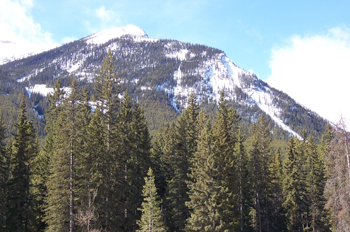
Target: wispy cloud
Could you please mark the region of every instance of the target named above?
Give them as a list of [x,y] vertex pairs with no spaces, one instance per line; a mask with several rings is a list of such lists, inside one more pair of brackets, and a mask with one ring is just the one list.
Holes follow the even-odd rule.
[[106,10],[104,6],[102,6],[96,10],[95,13],[98,18],[103,22],[110,22],[113,18],[114,12],[111,10]]
[[91,33],[95,33],[100,31],[117,27],[123,26],[121,18],[121,16],[116,12],[114,10],[108,9],[107,10],[105,6],[101,6],[96,9],[92,10],[87,10],[86,13],[91,18],[92,15],[93,20],[89,20],[85,21],[85,26],[87,30]]
[[342,114],[346,118],[350,119],[350,109],[349,105],[350,93],[349,89],[350,69],[350,30],[345,26],[341,26],[330,29],[327,33],[320,35],[313,35],[303,37],[299,35],[292,36],[284,46],[277,46],[272,49],[271,58],[269,65],[272,73],[267,81],[270,85],[279,89],[285,92],[302,104],[318,113],[329,120],[336,123]]
[[43,31],[39,23],[35,22],[30,13],[30,11],[33,6],[32,0],[24,0],[20,1],[12,0],[2,0],[0,3],[0,40],[13,42],[22,48],[17,51],[13,50],[12,46],[10,50],[5,47],[1,47],[1,56],[5,57],[9,55],[19,55],[15,53],[37,52],[49,49],[58,45],[58,43],[52,39],[52,37],[50,33]]

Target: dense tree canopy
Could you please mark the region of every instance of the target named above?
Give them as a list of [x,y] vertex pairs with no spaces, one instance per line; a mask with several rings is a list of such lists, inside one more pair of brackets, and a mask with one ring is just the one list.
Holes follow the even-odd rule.
[[[65,92],[59,80],[55,84],[54,91],[49,97],[46,115],[46,136],[43,144],[40,148],[33,124],[28,118],[26,109],[27,96],[22,92],[19,116],[13,125],[5,125],[4,116],[0,115],[0,231],[260,231],[348,231],[350,227],[349,182],[350,173],[349,136],[344,124],[340,123],[336,128],[329,127],[320,144],[316,144],[314,137],[305,133],[302,140],[289,136],[289,143],[277,139],[267,117],[263,114],[248,124],[241,121],[246,116],[226,100],[223,92],[213,114],[208,114],[209,105],[201,107],[193,94],[178,119],[159,130],[152,143],[145,112],[140,101],[125,91],[114,58],[108,51],[95,82],[94,94],[80,88],[80,82],[72,76],[69,91]],[[6,127],[14,127],[13,141],[7,138]]]

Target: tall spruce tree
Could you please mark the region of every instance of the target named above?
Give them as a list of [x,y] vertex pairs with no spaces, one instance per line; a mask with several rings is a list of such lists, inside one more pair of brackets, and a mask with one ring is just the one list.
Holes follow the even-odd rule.
[[34,198],[31,194],[30,183],[32,172],[31,166],[32,160],[36,158],[38,146],[36,142],[36,134],[31,121],[27,120],[26,111],[25,94],[23,90],[22,95],[22,101],[20,105],[20,115],[17,123],[14,124],[17,131],[14,135],[13,149],[11,159],[11,177],[8,184],[8,206],[7,225],[6,229],[10,231],[31,231],[35,229],[35,216],[33,210]]
[[271,222],[270,224],[271,212],[275,210],[272,208],[273,204],[273,191],[271,183],[273,177],[271,172],[272,154],[270,148],[271,138],[271,134],[269,130],[267,122],[265,119],[264,115],[261,115],[257,123],[253,124],[253,129],[252,148],[250,153],[251,157],[251,162],[253,169],[252,176],[252,180],[255,202],[255,206],[256,218],[259,220],[256,220],[255,227],[260,231],[271,231]]
[[301,207],[303,203],[300,189],[301,179],[299,175],[298,168],[298,161],[297,144],[298,142],[296,138],[291,138],[289,144],[285,163],[283,187],[283,197],[284,195],[283,204],[284,210],[286,215],[287,223],[286,222],[288,231],[302,231],[303,224],[301,215],[302,211]]
[[241,135],[241,131],[239,128],[237,135],[237,141],[235,145],[234,152],[237,164],[238,182],[238,189],[237,193],[238,197],[239,217],[239,231],[252,231],[251,223],[251,219],[249,214],[252,206],[252,191],[251,174],[249,168],[249,160],[244,146],[245,136]]
[[119,220],[114,220],[112,226],[110,221],[112,214],[111,201],[113,200],[111,197],[111,184],[117,182],[117,180],[112,181],[111,177],[117,175],[112,172],[112,166],[117,165],[116,150],[115,152],[116,144],[116,137],[115,133],[116,129],[116,120],[118,112],[118,108],[120,101],[118,95],[122,93],[121,84],[121,75],[117,75],[116,72],[115,60],[110,49],[109,49],[106,57],[104,58],[102,66],[98,73],[98,75],[95,79],[95,83],[94,88],[96,92],[96,99],[100,104],[102,114],[104,133],[104,137],[102,143],[105,147],[105,158],[106,162],[104,178],[103,177],[105,191],[104,200],[105,198],[104,214],[100,215],[100,220],[104,220],[105,224],[103,228],[107,231],[113,230],[115,225],[116,227]]
[[163,221],[161,219],[160,200],[158,196],[154,181],[154,176],[151,168],[149,168],[147,175],[144,179],[145,184],[144,185],[142,195],[143,199],[142,206],[140,209],[142,213],[142,218],[136,222],[140,228],[135,231],[142,232],[156,232],[167,231]]
[[54,128],[56,130],[55,133],[52,156],[50,160],[50,175],[48,179],[48,189],[46,221],[48,225],[47,230],[50,231],[73,231],[76,227],[74,224],[74,216],[76,212],[76,208],[74,205],[74,197],[75,188],[79,186],[75,172],[75,162],[80,159],[78,137],[80,128],[79,127],[80,112],[81,102],[81,94],[78,88],[78,84],[74,78],[71,79],[70,90],[69,96],[63,99],[62,108],[58,115],[57,121]]
[[193,94],[191,96],[188,102],[188,107],[182,114],[175,125],[173,133],[174,140],[173,149],[174,149],[170,157],[171,166],[173,171],[173,175],[169,183],[167,190],[167,198],[166,200],[168,209],[168,225],[171,231],[183,231],[185,227],[187,218],[189,217],[189,210],[185,203],[189,201],[187,182],[189,181],[189,175],[191,167],[191,160],[196,150],[197,130],[196,132],[197,125],[198,105]]
[[[104,183],[106,162],[105,157],[105,145],[103,142],[105,137],[103,124],[102,120],[103,116],[99,105],[96,105],[89,124],[86,129],[85,144],[85,149],[82,168],[83,172],[81,173],[82,183],[82,187],[81,191],[85,191],[87,193],[82,195],[80,209],[83,215],[89,213],[92,217],[88,225],[85,224],[86,227],[95,228],[103,228],[105,224],[104,220],[100,220],[100,216],[105,213],[104,205],[105,207],[105,199],[103,198],[106,194],[105,191],[106,191]],[[95,209],[94,213],[88,208],[92,206],[92,202]],[[95,198],[92,197],[96,194]]]
[[221,200],[222,187],[218,177],[219,175],[214,155],[212,151],[212,133],[210,123],[207,116],[201,111],[198,117],[199,135],[197,142],[198,146],[193,158],[191,160],[192,165],[190,175],[190,180],[188,183],[190,201],[186,203],[191,212],[190,216],[187,221],[186,231],[223,231],[223,216],[221,212],[222,206],[222,198]]
[[[129,171],[130,178],[129,179],[129,185],[132,186],[132,194],[129,195],[131,205],[128,208],[130,217],[131,227],[134,231],[136,227],[136,220],[139,220],[141,217],[141,212],[136,209],[141,208],[142,198],[142,191],[144,182],[144,178],[147,174],[147,171],[151,165],[150,156],[151,142],[151,138],[147,126],[147,124],[142,107],[141,107],[135,100],[133,104],[134,108],[132,120],[132,131],[131,138],[133,146],[133,151],[131,159],[132,167]],[[132,200],[131,198],[133,194],[135,196]]]
[[9,157],[6,150],[6,145],[5,141],[6,137],[6,129],[4,120],[3,119],[1,111],[0,113],[0,231],[6,231],[6,227],[7,207],[7,185],[9,177]]
[[312,136],[309,136],[307,144],[307,173],[306,177],[307,189],[307,199],[309,203],[309,207],[308,211],[310,216],[308,225],[310,231],[316,231],[327,230],[326,225],[326,219],[327,213],[324,208],[325,204],[324,192],[325,182],[325,172],[324,168],[323,161],[320,157],[317,147]]
[[236,230],[239,225],[239,211],[237,205],[237,192],[238,186],[236,173],[236,166],[234,154],[235,139],[236,135],[232,133],[232,128],[235,124],[232,123],[233,115],[234,111],[228,109],[226,101],[224,99],[224,95],[222,91],[220,98],[215,120],[213,126],[213,142],[212,151],[216,161],[216,168],[218,173],[217,180],[221,187],[220,194],[222,200],[220,204],[219,214],[222,216],[222,221],[220,226],[222,230]]
[[262,163],[260,154],[259,153],[259,149],[258,134],[256,130],[256,125],[253,125],[253,134],[251,142],[252,143],[250,153],[250,161],[252,169],[251,171],[252,179],[252,185],[254,204],[254,211],[252,212],[253,216],[253,227],[255,231],[259,231],[261,232],[263,230],[262,225],[262,205],[261,182],[261,167]]
[[270,168],[272,176],[271,183],[270,182],[271,187],[273,200],[271,203],[271,221],[270,219],[271,227],[271,231],[287,231],[286,225],[286,221],[284,209],[282,205],[283,201],[283,181],[284,177],[283,172],[283,165],[282,160],[281,153],[280,149],[278,149],[275,154],[274,159],[272,164],[271,162]]

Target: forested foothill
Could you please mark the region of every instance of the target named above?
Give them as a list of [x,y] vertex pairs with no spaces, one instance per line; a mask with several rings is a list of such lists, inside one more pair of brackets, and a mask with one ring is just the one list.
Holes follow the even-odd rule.
[[[187,108],[182,110],[178,117],[171,120],[152,137],[149,131],[144,109],[138,99],[133,99],[122,82],[122,74],[118,74],[113,56],[109,50],[103,61],[91,92],[72,76],[69,81],[70,91],[65,92],[59,78],[54,85],[54,91],[45,102],[41,96],[32,95],[36,103],[32,107],[46,109],[45,119],[35,126],[31,118],[35,116],[25,91],[12,101],[8,98],[18,95],[1,95],[0,138],[0,231],[191,231],[350,231],[350,203],[349,199],[350,179],[349,135],[343,122],[333,127],[329,125],[322,137],[316,139],[304,130],[301,140],[283,133],[278,134],[266,115],[250,115],[241,108],[237,110],[234,102],[225,101],[224,91],[216,105],[198,103],[194,94],[190,97]],[[18,117],[5,120],[16,109],[14,102],[19,105]],[[242,118],[255,119],[244,124]],[[44,125],[46,132],[37,132]],[[7,92],[5,87],[0,91]]]

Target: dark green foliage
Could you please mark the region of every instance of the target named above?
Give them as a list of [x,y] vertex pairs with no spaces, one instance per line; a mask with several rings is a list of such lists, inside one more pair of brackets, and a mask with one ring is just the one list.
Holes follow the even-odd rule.
[[143,188],[142,195],[143,199],[142,206],[139,210],[141,210],[142,214],[141,220],[136,221],[140,229],[135,231],[142,232],[154,232],[158,231],[161,232],[166,230],[164,223],[161,219],[160,201],[159,200],[156,187],[154,181],[154,176],[151,168],[150,167],[147,176],[144,180],[145,183]]
[[[1,66],[0,91],[10,95],[0,95],[0,107],[5,107],[0,125],[0,231],[149,231],[150,225],[159,226],[160,231],[323,231],[335,230],[345,231],[349,228],[348,185],[348,133],[340,127],[334,135],[329,127],[318,152],[316,143],[325,126],[323,121],[294,102],[286,95],[273,89],[253,75],[243,75],[239,77],[245,87],[255,87],[264,92],[270,91],[278,95],[273,101],[273,106],[282,108],[283,121],[300,133],[304,126],[311,136],[307,140],[304,132],[302,141],[293,138],[286,144],[290,135],[277,126],[275,122],[255,104],[244,104],[250,97],[238,88],[226,93],[235,100],[226,101],[223,92],[218,105],[211,99],[200,96],[191,96],[187,104],[185,96],[177,98],[175,103],[171,90],[175,86],[174,72],[180,70],[182,74],[181,86],[196,88],[197,83],[203,81],[197,69],[207,58],[216,59],[221,51],[203,46],[186,44],[170,40],[132,42],[128,35],[105,44],[119,47],[112,52],[103,46],[85,46],[85,41],[78,41],[33,57]],[[45,80],[48,86],[52,86],[55,78],[54,93],[47,98],[32,93],[30,99],[20,98],[20,91],[27,82],[20,83],[15,80],[35,71],[44,63],[44,69],[32,76],[31,83],[41,83]],[[87,77],[79,76],[79,82],[68,77],[67,69],[71,60],[82,61]],[[37,128],[40,136],[45,121],[38,119],[33,109],[41,115],[46,110],[46,139],[40,151],[33,127]],[[182,49],[190,50],[185,61],[164,56]],[[8,142],[4,125],[8,131],[17,131],[12,142]],[[53,65],[45,57],[55,58],[59,54],[63,60]],[[18,113],[14,113],[19,104],[22,112],[14,125]],[[98,74],[93,83],[88,83],[88,77]],[[71,90],[66,94],[61,87],[68,85]],[[158,133],[151,145],[151,137],[158,129]],[[96,63],[104,63],[98,72]],[[202,91],[209,93],[213,91],[210,87]],[[327,201],[322,194],[325,186]],[[150,167],[155,172],[146,174]]]
[[198,130],[199,130],[198,145],[197,150],[191,160],[192,165],[190,177],[192,181],[188,183],[190,201],[186,203],[191,212],[191,216],[188,218],[186,231],[222,231],[222,216],[220,210],[221,205],[220,192],[223,190],[217,177],[218,175],[215,162],[215,158],[212,152],[212,136],[211,127],[207,116],[201,111],[198,118],[199,125]]
[[309,215],[308,220],[309,221],[308,226],[312,231],[321,231],[325,229],[327,224],[326,220],[327,212],[324,208],[326,201],[324,197],[324,193],[326,178],[324,165],[319,152],[315,144],[312,136],[309,136],[307,144],[307,155],[306,168],[307,198],[309,207],[308,212]]
[[26,112],[25,95],[23,90],[22,97],[22,101],[20,107],[20,115],[16,124],[15,125],[17,132],[14,136],[13,148],[11,158],[11,173],[8,185],[8,209],[6,221],[6,229],[12,231],[31,231],[36,228],[35,219],[35,215],[33,211],[34,199],[31,190],[31,184],[30,184],[32,173],[32,160],[34,160],[38,152],[38,148],[35,131],[31,122],[27,120]]
[[[74,215],[76,212],[76,208],[74,205],[74,193],[77,186],[76,166],[81,158],[78,140],[78,134],[80,130],[79,125],[82,125],[78,122],[84,117],[79,116],[81,104],[81,94],[77,86],[77,81],[73,78],[70,86],[71,90],[68,97],[64,98],[62,101],[62,108],[58,108],[61,106],[51,106],[53,114],[58,113],[56,121],[53,123],[53,127],[49,128],[54,130],[53,135],[52,155],[51,153],[49,168],[48,189],[46,221],[48,225],[47,231],[73,231],[75,226],[74,223]],[[52,99],[56,97],[55,101],[61,97],[61,90],[57,88]],[[54,104],[55,100],[51,103]]]
[[237,141],[235,145],[234,152],[235,158],[236,158],[238,178],[238,189],[237,193],[238,197],[239,217],[239,231],[252,231],[251,222],[251,216],[249,215],[251,208],[253,204],[252,199],[253,194],[252,187],[252,178],[251,173],[249,169],[249,160],[247,154],[246,149],[244,145],[245,136],[242,135],[240,129],[238,129],[236,137]]
[[299,174],[298,162],[297,143],[296,138],[291,138],[285,163],[283,187],[283,206],[285,210],[287,222],[287,231],[302,231],[302,212],[303,200],[301,195],[302,189],[301,191],[302,185],[301,186],[302,178]]
[[7,185],[9,178],[9,173],[10,157],[6,148],[6,142],[5,144],[6,134],[6,129],[1,112],[0,113],[0,225],[0,231],[5,231],[6,226],[7,208]]
[[191,180],[188,175],[190,173],[191,165],[190,159],[191,160],[197,148],[197,125],[198,105],[193,95],[188,102],[188,107],[179,118],[174,128],[173,135],[174,140],[172,146],[173,151],[169,158],[173,175],[168,183],[167,192],[166,202],[168,207],[167,224],[171,231],[183,231],[185,227],[186,221],[189,216],[189,210],[185,203],[189,201],[187,182]]

